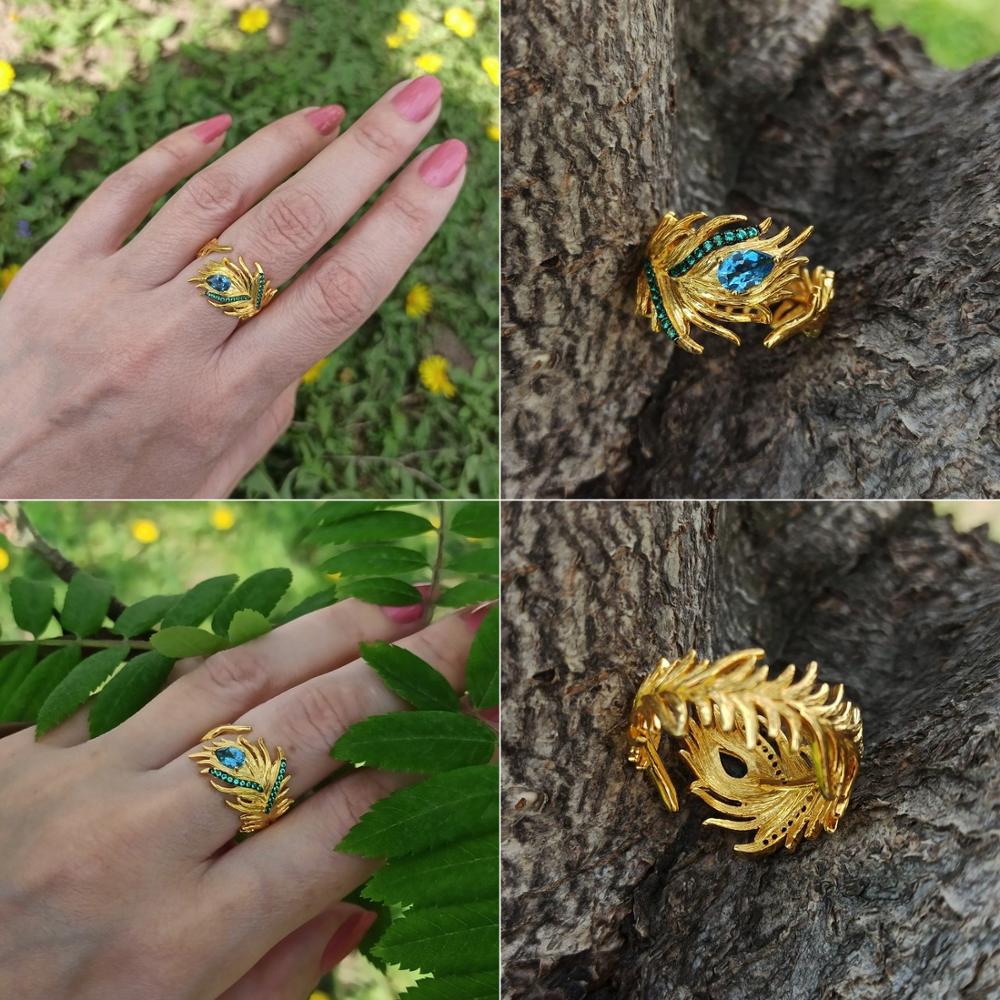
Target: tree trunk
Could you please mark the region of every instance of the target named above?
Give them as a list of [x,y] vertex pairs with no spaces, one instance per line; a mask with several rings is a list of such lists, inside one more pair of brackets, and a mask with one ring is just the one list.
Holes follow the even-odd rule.
[[[1000,159],[1000,57],[958,73],[931,66],[915,40],[902,32],[879,33],[866,15],[842,8],[834,1],[614,0],[512,0],[505,9],[504,159],[504,468],[509,496],[826,497],[1000,496],[1000,430],[997,297],[1000,292],[1000,183],[995,165]],[[690,357],[633,314],[635,281],[648,235],[667,209],[772,216],[781,225],[817,227],[803,251],[838,274],[836,295],[824,335],[763,349],[761,328],[742,326],[742,348],[699,333],[706,354]]]
[[[1000,995],[1000,855],[997,844],[1000,773],[1000,548],[981,531],[961,536],[923,504],[553,503],[505,504],[503,875],[505,997],[556,1000],[595,997],[605,1000],[818,1000],[983,1000]],[[626,720],[638,683],[660,656],[676,656],[692,647],[712,657],[746,646],[763,646],[772,666],[818,659],[823,680],[843,683],[864,714],[865,753],[850,804],[837,832],[757,860],[732,851],[744,835],[701,825],[709,808],[686,791],[690,777],[666,757],[680,795],[680,813],[667,813],[648,778],[626,762]]]

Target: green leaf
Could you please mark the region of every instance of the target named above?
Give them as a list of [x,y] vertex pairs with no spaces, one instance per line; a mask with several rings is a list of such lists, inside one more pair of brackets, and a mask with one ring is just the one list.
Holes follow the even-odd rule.
[[329,606],[335,603],[338,598],[338,592],[336,587],[331,587],[309,596],[293,608],[278,617],[275,624],[280,625],[312,612]]
[[477,708],[488,708],[499,704],[499,635],[500,613],[498,606],[494,606],[483,619],[473,640],[467,662],[467,682],[469,697],[473,706]]
[[386,541],[417,536],[434,530],[433,525],[427,519],[407,512],[392,510],[375,510],[329,524],[317,530],[312,536],[318,544],[335,544]]
[[127,607],[118,618],[111,630],[127,638],[149,632],[180,599],[179,595],[156,595],[137,602]]
[[35,721],[38,711],[50,692],[55,688],[80,660],[83,653],[79,644],[63,647],[44,657],[29,671],[11,697],[6,712],[13,721]]
[[213,612],[232,589],[238,579],[238,575],[225,575],[204,580],[183,595],[171,609],[164,616],[161,625],[163,629],[174,626],[198,626]]
[[465,607],[493,600],[499,596],[499,582],[495,580],[484,580],[474,579],[465,581],[444,591],[439,598],[437,602],[439,606],[455,608]]
[[59,725],[88,700],[91,695],[105,683],[124,658],[129,649],[128,644],[122,643],[89,656],[72,669],[48,695],[38,712],[36,738]]
[[406,548],[386,546],[351,549],[340,553],[322,564],[321,568],[324,572],[341,574],[345,576],[371,576],[415,571],[427,567],[427,561],[423,554]]
[[61,622],[64,630],[82,638],[93,635],[101,628],[111,600],[112,588],[109,582],[94,577],[77,570],[70,580],[62,609]]
[[499,898],[499,854],[497,833],[463,840],[432,851],[388,862],[373,875],[364,886],[363,895],[373,901],[406,905],[438,905]]
[[156,651],[166,657],[177,659],[186,657],[207,656],[226,647],[226,639],[206,630],[189,626],[176,626],[163,629],[152,636],[151,643]]
[[437,975],[432,979],[422,979],[406,990],[406,1000],[495,1000],[499,994],[499,970],[495,971],[485,972],[469,975]]
[[219,604],[212,621],[212,630],[220,635],[227,635],[230,623],[236,611],[246,609],[257,611],[265,616],[271,613],[287,591],[292,581],[292,572],[286,568],[271,568],[256,573],[247,578]]
[[112,729],[137,712],[160,691],[167,679],[173,665],[173,660],[154,651],[149,651],[133,658],[103,687],[94,700],[90,711],[89,720],[90,736],[95,737]]
[[317,527],[335,523],[377,510],[380,505],[378,501],[329,501],[320,505],[310,516],[307,522],[307,527]]
[[394,920],[373,950],[385,960],[405,968],[434,973],[435,977],[449,973],[490,972],[498,966],[499,932],[498,901],[493,900],[453,906],[415,909]]
[[10,595],[14,620],[18,627],[30,633],[37,638],[42,634],[51,619],[54,603],[54,592],[52,586],[40,581],[20,577],[12,580],[10,586]]
[[421,710],[436,710],[457,712],[459,708],[458,697],[444,676],[432,666],[415,654],[403,647],[381,641],[370,643],[360,643],[359,648],[362,657],[379,675],[388,688],[415,708]]
[[350,726],[331,749],[331,755],[343,761],[366,764],[387,770],[408,773],[436,773],[489,762],[496,747],[495,731],[477,719],[455,712],[425,711],[421,712],[400,712],[370,717]]
[[407,606],[422,603],[422,594],[410,584],[387,576],[352,580],[338,585],[338,592],[341,597],[354,597],[365,602],[385,606]]
[[4,656],[0,660],[0,722],[8,722],[23,721],[14,717],[8,710],[8,705],[13,694],[18,688],[33,667],[38,651],[38,647],[32,644],[18,647]]
[[234,614],[230,623],[228,639],[230,645],[235,646],[248,642],[271,631],[272,626],[269,620],[258,611],[250,609],[241,609]]
[[455,514],[449,526],[451,531],[470,538],[495,538],[499,536],[499,503],[495,501],[473,501],[461,507]]
[[417,785],[399,790],[376,803],[337,846],[339,851],[370,857],[399,857],[424,851],[468,837],[496,831],[499,818],[498,769],[492,765],[478,765],[431,776]]
[[447,564],[447,571],[464,575],[499,575],[499,548],[495,546],[477,546],[464,552],[449,560]]

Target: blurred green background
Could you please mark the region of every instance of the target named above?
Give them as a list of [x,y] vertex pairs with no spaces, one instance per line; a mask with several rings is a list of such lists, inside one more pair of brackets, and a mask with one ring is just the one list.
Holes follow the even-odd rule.
[[[302,107],[340,102],[348,109],[348,124],[396,81],[425,72],[436,72],[446,88],[442,115],[425,146],[454,135],[469,144],[470,160],[465,187],[447,223],[376,316],[350,342],[309,373],[299,395],[295,424],[243,483],[238,495],[253,497],[472,497],[497,495],[499,155],[498,62],[499,0],[467,0],[457,7],[435,0],[365,0],[257,0],[0,0],[0,291],[102,178],[164,135],[185,124],[229,110],[235,118],[224,148],[229,148],[273,119]],[[420,361],[438,357],[437,378]]]

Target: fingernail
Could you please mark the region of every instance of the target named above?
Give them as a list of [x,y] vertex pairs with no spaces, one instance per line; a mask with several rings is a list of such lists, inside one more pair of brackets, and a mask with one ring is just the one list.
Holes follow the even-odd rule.
[[441,83],[435,76],[423,76],[414,80],[392,98],[392,102],[399,114],[406,119],[412,122],[418,122],[424,119],[433,109],[439,101],[442,91]]
[[345,110],[342,106],[334,104],[310,110],[305,116],[322,135],[330,135],[343,120],[345,116]]
[[340,962],[349,954],[359,946],[365,935],[375,921],[377,914],[370,911],[364,911],[348,918],[338,929],[330,940],[321,958],[321,973],[327,972]]
[[468,150],[464,143],[455,139],[449,139],[435,148],[420,166],[419,172],[424,181],[434,188],[444,188],[451,184],[459,174],[467,160]]
[[496,602],[492,601],[461,612],[461,616],[469,625],[474,632],[478,630],[483,620],[496,604]]
[[[393,621],[400,624],[410,624],[419,620],[425,612],[425,605],[421,603],[412,605],[400,606],[382,606],[383,612]],[[425,598],[431,587],[427,584],[419,584],[415,587]]]
[[226,132],[232,122],[232,117],[228,114],[221,114],[204,121],[195,126],[193,130],[195,135],[204,143],[208,144]]

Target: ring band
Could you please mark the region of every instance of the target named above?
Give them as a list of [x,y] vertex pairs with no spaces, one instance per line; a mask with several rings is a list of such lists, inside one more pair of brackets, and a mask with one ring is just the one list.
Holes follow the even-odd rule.
[[[223,309],[226,315],[245,320],[257,314],[271,302],[277,292],[267,279],[261,264],[255,261],[253,272],[248,267],[241,255],[236,264],[226,257],[219,261],[207,261],[192,278],[187,279],[205,291],[206,297],[213,306]],[[212,239],[199,250],[197,256],[200,258],[213,253],[224,253],[233,249]]]
[[211,786],[224,795],[233,795],[225,803],[240,814],[240,833],[253,833],[269,825],[282,816],[294,804],[288,793],[290,776],[287,772],[287,761],[280,746],[275,747],[274,760],[262,738],[254,745],[241,735],[234,741],[221,736],[222,733],[249,733],[253,727],[244,725],[225,725],[214,728],[204,735],[202,749],[188,756],[201,765],[200,773],[208,775]]
[[818,265],[809,271],[807,256],[792,256],[814,231],[811,225],[787,243],[788,227],[765,239],[772,222],[768,217],[754,227],[743,215],[720,215],[695,228],[708,215],[699,211],[679,219],[672,211],[664,216],[650,238],[637,284],[636,313],[650,319],[652,330],[661,331],[690,353],[702,354],[703,348],[691,335],[692,327],[714,333],[740,346],[740,337],[721,323],[761,323],[772,327],[763,344],[772,348],[799,332],[813,338],[821,334],[834,293],[834,272]]
[[668,810],[678,811],[677,793],[658,752],[662,730],[685,741],[680,754],[696,777],[689,789],[728,819],[707,818],[705,824],[754,833],[753,841],[735,845],[735,851],[758,855],[771,853],[782,845],[793,851],[802,839],[816,839],[822,829],[833,833],[847,806],[863,750],[861,711],[844,698],[843,685],[816,684],[817,664],[811,661],[797,682],[793,665],[770,680],[762,649],[745,649],[710,662],[691,651],[675,661],[661,659],[639,687],[630,715],[628,760],[640,770],[648,770]]

